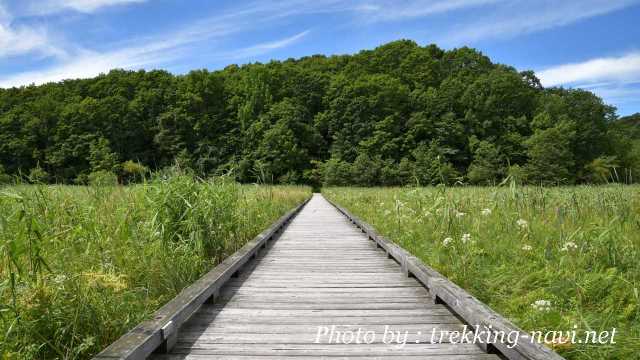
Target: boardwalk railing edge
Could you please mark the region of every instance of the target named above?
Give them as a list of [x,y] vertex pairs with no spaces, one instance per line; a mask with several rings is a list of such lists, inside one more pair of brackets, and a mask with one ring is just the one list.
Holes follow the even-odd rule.
[[481,326],[484,331],[488,329],[499,335],[502,330],[506,334],[515,331],[522,335],[516,345],[508,342],[495,342],[491,344],[478,344],[488,352],[494,352],[495,349],[506,358],[510,360],[564,360],[564,358],[545,346],[535,341],[525,332],[457,285],[449,280],[438,272],[385,237],[377,233],[373,227],[352,214],[347,210],[326,197],[328,202],[344,215],[383,250],[400,265],[401,269],[406,275],[416,278],[435,298],[437,302],[445,305],[471,327]]
[[94,357],[93,360],[121,359],[132,360],[145,359],[155,352],[168,352],[175,343],[180,326],[202,305],[207,302],[214,301],[222,286],[239,270],[250,260],[256,257],[261,248],[266,247],[268,241],[284,228],[293,218],[309,201],[311,196],[302,203],[291,210],[281,217],[269,227],[192,284],[184,289],[175,297],[154,313],[150,319],[142,322],[125,334]]

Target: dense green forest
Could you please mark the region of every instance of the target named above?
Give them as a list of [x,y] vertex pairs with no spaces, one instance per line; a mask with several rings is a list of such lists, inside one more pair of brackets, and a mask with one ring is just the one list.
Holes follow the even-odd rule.
[[568,184],[588,182],[631,182],[640,177],[640,140],[638,127],[629,122],[617,121],[615,110],[589,91],[543,87],[532,71],[519,72],[511,67],[495,63],[476,50],[467,47],[446,51],[433,45],[423,47],[404,39],[353,55],[325,57],[319,55],[264,64],[231,65],[220,71],[197,70],[177,77],[165,71],[133,71],[115,70],[95,78],[0,90],[0,172],[5,181],[17,175],[35,182],[84,183],[111,176],[123,183],[141,178],[145,172],[176,165],[202,176],[228,173],[245,183],[253,181],[339,185],[385,185],[454,183],[495,184],[507,178],[534,184]]

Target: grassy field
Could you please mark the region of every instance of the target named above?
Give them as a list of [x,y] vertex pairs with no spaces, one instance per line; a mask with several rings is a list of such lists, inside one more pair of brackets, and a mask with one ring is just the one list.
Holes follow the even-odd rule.
[[146,317],[209,269],[237,249],[311,194],[308,187],[291,187],[243,186],[222,180],[201,183],[185,176],[175,176],[168,180],[127,187],[17,186],[0,188],[0,351],[3,359],[85,359],[96,353]]
[[577,331],[617,329],[616,345],[557,345],[555,349],[568,359],[640,359],[640,186],[573,187],[559,188],[517,187],[513,185],[499,188],[468,187],[460,188],[331,188],[322,190],[325,195],[348,209],[381,232],[526,330],[571,330],[577,325]]

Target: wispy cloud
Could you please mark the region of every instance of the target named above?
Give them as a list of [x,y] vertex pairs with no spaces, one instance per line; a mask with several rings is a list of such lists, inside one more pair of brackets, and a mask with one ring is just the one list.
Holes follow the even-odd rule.
[[502,38],[512,38],[520,35],[568,25],[586,19],[616,11],[640,2],[639,0],[583,0],[579,1],[565,0],[542,0],[538,1],[520,0],[501,2],[489,16],[483,16],[482,20],[464,24],[456,27],[457,29],[444,36],[442,40],[447,43],[458,45],[480,40]]
[[127,50],[110,53],[104,53],[84,52],[75,57],[70,61],[44,69],[19,73],[0,79],[0,87],[11,87],[32,84],[40,84],[74,78],[86,78],[94,76],[114,68],[131,68],[136,65],[143,66],[145,61],[137,61],[134,57],[138,55],[136,49]]
[[309,29],[290,37],[275,41],[262,43],[244,48],[231,51],[222,54],[218,58],[229,59],[245,59],[261,55],[283,48],[287,47],[299,41],[310,33]]
[[50,45],[47,33],[44,29],[37,29],[26,27],[20,27],[14,28],[7,24],[0,23],[0,58],[10,56],[20,55],[28,53],[35,52],[45,55],[62,55],[64,52]]
[[[231,50],[222,44],[234,34],[257,29],[292,13],[306,13],[321,11],[313,6],[307,6],[303,0],[287,0],[289,1],[271,3],[259,2],[236,7],[219,15],[195,21],[186,26],[153,36],[141,37],[110,44],[106,50],[74,49],[67,59],[45,68],[13,74],[0,79],[0,87],[8,87],[25,85],[33,83],[38,84],[72,78],[84,78],[94,76],[114,68],[135,69],[163,66],[192,55],[196,49],[202,54],[201,47],[204,43],[208,47],[220,45],[215,54],[210,56],[211,59],[249,59],[294,44],[309,34],[308,30],[286,38],[254,44],[243,48]],[[338,4],[337,0],[319,0],[327,5]],[[295,4],[301,5],[296,9]]]
[[28,8],[30,13],[40,15],[55,13],[62,11],[69,10],[85,13],[92,13],[102,8],[118,5],[122,5],[136,3],[142,3],[148,0],[43,0],[35,2],[30,2]]
[[13,16],[0,4],[0,58],[21,55],[31,53],[37,53],[44,56],[55,56],[62,57],[66,55],[66,52],[52,45],[46,29],[42,27],[37,28],[25,26],[16,26],[12,25]]
[[[157,66],[168,63],[181,57],[180,46],[187,45],[176,38],[172,41],[161,41],[153,42],[143,46],[130,47],[103,53],[84,51],[70,61],[44,69],[16,74],[0,80],[0,87],[11,87],[32,84],[40,84],[68,79],[87,78],[99,75],[115,68],[132,69],[137,69],[149,66]],[[310,32],[306,31],[293,36],[270,42],[261,43],[221,54],[216,58],[246,58],[263,54],[288,46],[298,41]]]
[[44,25],[28,25],[24,23],[14,24],[15,17],[27,17],[35,15],[44,16],[67,10],[85,13],[92,13],[104,7],[144,2],[148,0],[42,0],[38,1],[26,0],[17,6],[18,12],[15,16],[9,12],[5,6],[0,1],[0,58],[12,56],[36,54],[40,56],[62,58],[69,56],[69,51],[55,45],[59,41],[54,41],[51,35],[51,31]]
[[251,3],[246,7],[246,13],[265,14],[272,19],[288,17],[296,15],[317,14],[349,14],[355,18],[367,22],[383,22],[400,21],[413,18],[417,18],[485,5],[508,1],[506,0],[353,0],[349,1],[337,0],[317,0],[313,1],[303,0],[283,0],[279,1],[259,1]]
[[615,105],[618,109],[620,115],[628,115],[639,110],[640,108],[640,82],[626,82],[622,83],[612,83],[592,85],[577,85],[576,87],[588,90],[594,93],[603,99],[605,103]]
[[640,81],[640,52],[635,52],[619,57],[610,57],[598,58],[578,63],[563,64],[545,69],[537,73],[542,82],[545,86],[568,85],[583,84],[588,83],[592,84],[605,82],[612,83],[618,83],[632,81]]
[[386,21],[396,21],[414,18],[418,18],[447,12],[476,7],[489,4],[501,2],[506,0],[404,0],[400,1],[380,0],[376,0],[359,4],[358,6],[353,7],[353,11],[358,11],[367,16],[367,20],[371,22]]
[[633,52],[622,56],[597,58],[575,63],[563,64],[547,68],[536,73],[544,86],[565,86],[586,89],[593,92],[604,99],[608,103],[616,104],[620,106],[631,105],[640,106],[640,52]]
[[[239,5],[233,5],[231,9],[221,9],[221,15],[194,21],[185,27],[159,39],[154,37],[148,38],[136,38],[117,44],[106,45],[113,49],[123,49],[119,51],[109,51],[109,53],[121,53],[129,49],[138,49],[140,43],[151,44],[158,42],[166,49],[182,46],[216,38],[220,38],[270,23],[276,23],[285,18],[314,14],[349,14],[355,18],[368,22],[389,21],[399,21],[409,18],[414,18],[497,2],[505,0],[356,0],[348,2],[337,0],[318,0],[311,2],[304,0],[285,0],[281,1],[256,1]],[[77,49],[72,46],[60,47],[55,45],[46,27],[11,27],[9,21],[0,21],[0,57],[36,53],[46,56],[65,57],[73,58],[70,62],[97,51],[88,49]],[[48,15],[69,10],[84,13],[93,13],[105,7],[145,2],[149,0],[44,0],[38,1],[28,0],[23,3],[21,16],[38,15]],[[246,56],[265,50],[256,47],[243,50]],[[236,53],[233,58],[237,59],[242,57],[244,53]]]
[[584,86],[583,88],[594,92],[606,100],[607,102],[621,105],[634,104],[640,104],[640,83],[626,83],[622,84],[610,84],[594,86]]

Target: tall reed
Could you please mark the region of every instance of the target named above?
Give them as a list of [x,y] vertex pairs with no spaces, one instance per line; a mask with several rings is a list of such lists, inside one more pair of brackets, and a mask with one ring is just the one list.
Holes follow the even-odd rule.
[[[618,329],[617,344],[599,345],[549,343],[569,359],[638,359],[640,348],[640,188],[636,186],[522,187],[506,183],[504,187],[364,188],[332,188],[324,190],[325,195],[352,211],[381,232],[510,319],[526,330],[572,330],[575,324],[578,331]],[[534,305],[539,300],[550,301],[551,311],[542,311]]]
[[84,359],[89,358],[141,321],[192,282],[309,195],[309,189],[304,187],[271,187],[239,185],[222,178],[199,182],[188,175],[176,175],[132,187],[109,186],[92,187],[28,185],[10,186],[0,190],[0,350],[4,359]]

